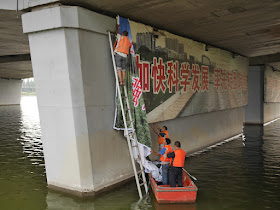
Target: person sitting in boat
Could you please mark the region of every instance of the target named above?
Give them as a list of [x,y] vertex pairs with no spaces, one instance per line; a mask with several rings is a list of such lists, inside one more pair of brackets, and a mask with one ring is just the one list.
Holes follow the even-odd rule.
[[171,160],[171,158],[168,158],[167,155],[168,153],[173,152],[173,151],[170,145],[171,141],[169,138],[165,138],[163,142],[164,143],[164,147],[158,152],[151,150],[152,153],[156,155],[160,155],[160,159],[162,166],[162,181],[163,185],[168,185],[169,181],[168,176],[169,169],[169,165]]
[[174,144],[175,150],[167,155],[168,158],[172,158],[170,165],[171,166],[169,172],[169,182],[171,187],[176,187],[176,184],[178,184],[178,187],[183,187],[182,178],[182,166],[183,168],[185,161],[186,153],[185,151],[181,149],[181,145],[180,141],[176,141]]

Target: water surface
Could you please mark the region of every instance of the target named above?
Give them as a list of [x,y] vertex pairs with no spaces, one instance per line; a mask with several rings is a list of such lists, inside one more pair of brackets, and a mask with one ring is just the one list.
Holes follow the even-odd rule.
[[244,136],[218,146],[187,158],[185,168],[198,179],[196,183],[199,189],[196,203],[192,205],[185,204],[175,205],[158,204],[151,194],[139,202],[135,182],[132,182],[113,191],[94,198],[83,199],[48,190],[46,180],[38,110],[35,96],[23,96],[21,106],[0,106],[0,210],[21,209],[31,210],[58,209],[77,209],[81,210],[96,209],[184,209],[192,210],[217,209],[280,209],[280,120],[265,126],[244,126]]

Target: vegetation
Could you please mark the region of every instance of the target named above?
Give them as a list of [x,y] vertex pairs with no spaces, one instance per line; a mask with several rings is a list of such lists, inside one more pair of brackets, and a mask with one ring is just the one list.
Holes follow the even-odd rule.
[[35,84],[34,79],[30,78],[31,79],[24,79],[22,83],[22,95],[36,95],[35,86]]
[[[139,142],[146,145],[147,146],[151,147],[151,140],[149,128],[146,115],[146,110],[144,109],[143,111],[142,107],[145,106],[144,99],[142,94],[139,99],[139,103],[137,107],[134,107],[133,98],[132,79],[133,75],[135,77],[139,77],[137,73],[132,73],[132,71],[130,67],[126,72],[126,84],[129,103],[130,109],[131,107],[132,120],[134,124],[134,129],[135,127],[138,142]],[[119,98],[117,95],[117,112],[115,124],[115,127],[120,128],[124,128],[124,125],[122,113]],[[126,113],[126,119],[128,128],[131,128],[131,124],[129,122],[129,115],[127,111]],[[124,106],[124,110],[127,110],[127,107],[125,98],[121,98]],[[122,96],[124,96],[124,88],[123,86],[119,87],[121,88]]]

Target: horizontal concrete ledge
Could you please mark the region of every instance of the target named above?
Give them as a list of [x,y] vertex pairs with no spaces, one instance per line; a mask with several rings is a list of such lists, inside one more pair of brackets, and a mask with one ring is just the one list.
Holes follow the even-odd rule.
[[[128,183],[133,181],[134,180],[134,176],[131,177],[126,179],[122,181],[111,185],[103,188],[97,191],[82,192],[65,188],[57,186],[50,184],[48,184],[48,188],[55,191],[65,193],[67,194],[76,196],[81,197],[93,197],[98,196],[104,193],[108,192],[112,190],[115,190],[120,187]],[[135,190],[137,190],[136,187]]]
[[95,191],[87,192],[82,192],[78,191],[65,188],[49,184],[48,183],[48,188],[55,191],[64,193],[76,196],[82,197],[86,197],[95,196]]
[[107,34],[108,31],[116,31],[116,20],[113,18],[96,13],[80,7],[74,6],[57,6],[55,7],[47,8],[40,10],[27,13],[22,15],[23,31],[25,33],[32,33],[41,31],[50,30],[61,28],[70,28],[81,29],[103,34]]
[[26,9],[38,6],[47,4],[52,3],[58,2],[61,0],[35,0],[37,1],[31,0],[24,0],[22,7],[24,7],[21,9]]
[[16,55],[10,55],[0,56],[0,63],[8,63],[22,61],[30,61],[31,59],[31,58],[30,54],[20,54]]
[[192,155],[200,154],[200,153],[210,149],[210,148],[218,146],[223,143],[231,141],[236,139],[240,137],[244,133],[239,133],[239,134],[232,136],[230,136],[225,139],[219,140],[212,143],[204,146],[202,147],[200,147],[194,150],[189,151],[189,154],[185,156],[187,157],[194,156]]
[[23,80],[19,78],[12,78],[0,77],[0,80]]
[[280,62],[280,53],[274,53],[276,54],[271,54],[263,56],[253,57],[249,58],[249,63],[250,67],[252,64],[252,66],[257,65],[262,65],[271,63]]
[[263,124],[263,126],[269,125],[270,124],[280,119],[280,118],[276,118],[276,119],[269,121]]
[[20,104],[21,103],[17,104],[0,104],[0,106],[19,106]]
[[263,122],[244,122],[245,125],[263,125]]

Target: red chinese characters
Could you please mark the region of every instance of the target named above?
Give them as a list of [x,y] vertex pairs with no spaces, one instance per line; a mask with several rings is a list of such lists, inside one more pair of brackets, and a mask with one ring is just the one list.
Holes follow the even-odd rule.
[[[140,79],[140,83],[142,88],[142,92],[150,92],[152,87],[154,94],[165,93],[168,88],[168,93],[175,93],[179,91],[184,92],[191,89],[194,92],[207,92],[213,88],[212,83],[217,91],[247,90],[247,73],[239,72],[239,70],[229,70],[221,69],[218,67],[214,69],[214,75],[211,71],[209,66],[197,64],[196,63],[192,64],[185,62],[179,63],[179,61],[175,61],[171,60],[165,63],[161,57],[158,58],[154,57],[152,63],[145,61],[141,61],[139,55],[136,55],[136,59],[137,67],[139,73]],[[280,86],[276,80],[275,85],[271,84],[273,89],[280,89]],[[267,78],[268,82],[270,80]]]
[[220,78],[220,71],[221,73],[220,69],[215,69],[215,78],[214,85],[216,88],[218,92],[219,90],[220,85],[221,87]]
[[163,62],[162,58],[158,58],[159,62],[157,62],[157,60],[154,56],[153,60],[152,69],[153,86],[153,90],[154,94],[158,94],[161,89],[164,94],[166,90],[166,87],[164,83],[166,81],[165,70],[165,66]]
[[226,70],[222,70],[221,75],[221,82],[222,80],[221,86],[223,91],[226,91],[228,89],[227,82],[227,75]]
[[192,67],[192,73],[193,77],[192,84],[192,90],[193,92],[201,90],[200,89],[200,72],[199,65],[197,64],[193,64]]
[[181,62],[180,74],[181,78],[182,78],[180,82],[180,86],[183,87],[183,92],[186,92],[187,86],[190,85],[190,81],[188,80],[190,77],[190,68],[189,70],[190,65],[189,63],[183,62],[182,64]]
[[167,64],[167,77],[168,75],[167,84],[169,89],[169,93],[172,93],[172,87],[175,86],[175,91],[177,92],[179,90],[179,86],[177,85],[179,85],[178,72],[178,61],[174,62],[172,61],[168,61]]
[[232,72],[228,72],[228,90],[232,90],[233,88],[233,77]]
[[247,75],[245,72],[243,75],[243,79],[242,88],[243,90],[247,90]]
[[235,71],[233,71],[233,90],[236,90],[237,88],[237,72]]
[[201,67],[202,75],[202,81],[201,90],[202,92],[207,91],[208,93],[209,89],[209,67],[207,66],[203,66]]
[[136,77],[132,77],[132,84],[133,94],[133,98],[134,106],[137,107],[139,103],[140,96],[142,95],[142,91],[141,87],[140,78]]
[[243,74],[240,72],[238,72],[237,75],[237,89],[241,89],[240,90],[242,89],[243,78]]
[[139,73],[141,85],[142,87],[142,91],[145,92],[150,92],[150,62],[140,61],[140,57],[137,53],[136,57],[137,67]]

